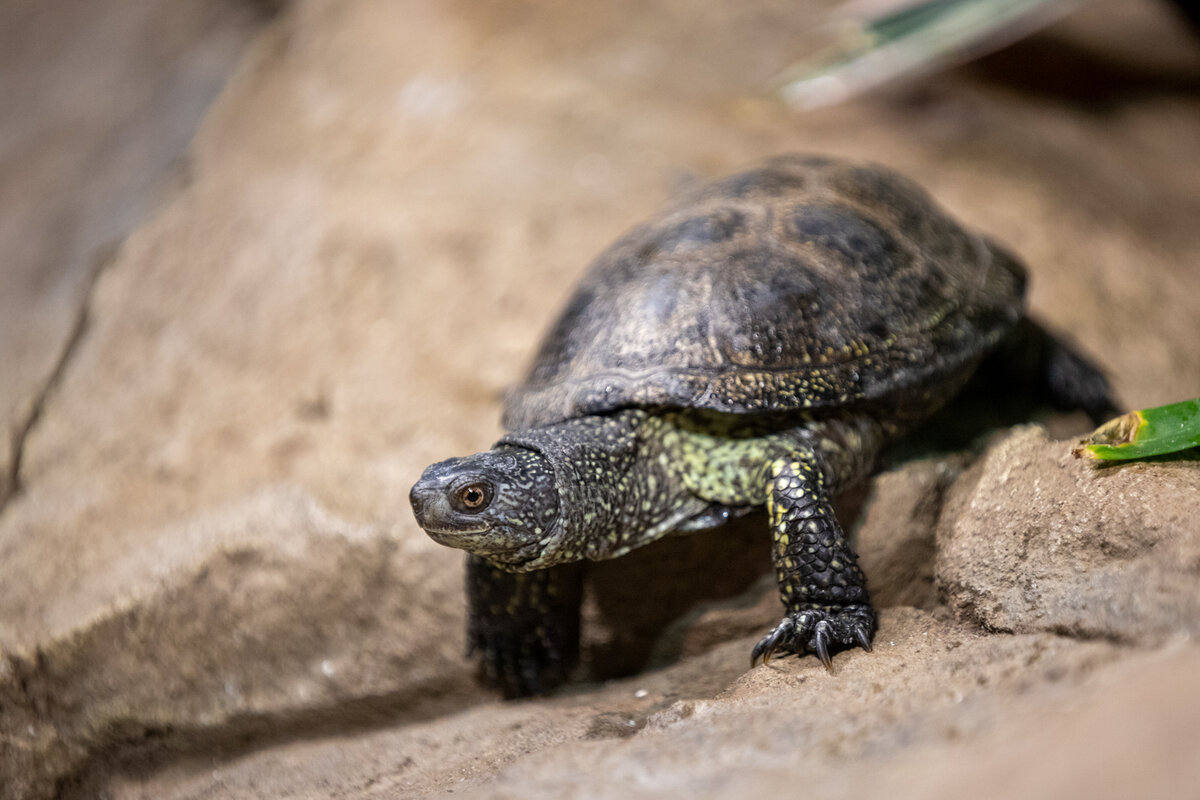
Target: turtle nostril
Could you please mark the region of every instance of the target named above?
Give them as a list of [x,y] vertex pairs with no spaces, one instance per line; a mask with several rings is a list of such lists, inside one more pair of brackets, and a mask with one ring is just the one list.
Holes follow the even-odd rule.
[[419,494],[417,486],[414,486],[410,492],[409,498],[414,514],[420,523],[423,515],[425,499],[421,492]]

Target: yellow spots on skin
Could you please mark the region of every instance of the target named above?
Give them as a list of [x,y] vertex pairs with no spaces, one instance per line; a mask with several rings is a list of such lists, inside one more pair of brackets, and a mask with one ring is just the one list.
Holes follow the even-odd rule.
[[[590,454],[579,463],[575,476],[590,495],[589,504],[574,507],[570,541],[561,541],[553,552],[553,564],[587,557],[593,559],[614,557],[647,543],[697,512],[697,499],[732,507],[765,505],[775,539],[774,548],[785,570],[794,571],[807,556],[796,558],[805,543],[798,541],[794,552],[782,552],[803,529],[820,531],[803,507],[823,503],[822,471],[830,456],[825,451],[819,461],[811,450],[823,451],[822,438],[842,439],[842,426],[835,430],[820,417],[798,414],[791,428],[768,427],[763,417],[677,412],[655,414],[639,411],[635,428],[640,461],[629,475],[615,475],[613,471],[627,457],[620,452]],[[834,459],[830,466],[839,470],[842,461]],[[594,476],[601,485],[588,487]]]
[[778,451],[795,449],[795,443],[788,439],[788,432],[762,435],[754,430],[751,422],[743,418],[699,418],[682,414],[667,414],[652,421],[659,442],[668,454],[669,469],[686,489],[705,500],[732,505],[758,505],[764,503],[763,467],[770,464],[770,477],[778,476],[784,467],[772,463]]

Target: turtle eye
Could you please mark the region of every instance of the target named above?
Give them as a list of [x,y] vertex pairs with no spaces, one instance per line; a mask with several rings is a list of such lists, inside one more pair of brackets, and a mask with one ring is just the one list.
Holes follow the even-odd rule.
[[490,485],[480,482],[475,482],[462,487],[455,492],[453,496],[455,506],[461,511],[467,513],[476,513],[486,508],[492,499],[492,489]]

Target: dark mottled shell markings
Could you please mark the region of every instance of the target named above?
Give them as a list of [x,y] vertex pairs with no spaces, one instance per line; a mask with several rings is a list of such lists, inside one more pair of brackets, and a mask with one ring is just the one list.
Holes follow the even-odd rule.
[[632,231],[596,259],[542,345],[524,382],[507,399],[504,422],[512,430],[630,406],[681,406],[732,412],[757,412],[829,407],[864,401],[905,405],[925,388],[965,372],[1019,318],[1024,287],[1024,269],[1007,253],[955,223],[916,185],[882,167],[815,158],[782,157],[751,171],[698,188],[656,219]]

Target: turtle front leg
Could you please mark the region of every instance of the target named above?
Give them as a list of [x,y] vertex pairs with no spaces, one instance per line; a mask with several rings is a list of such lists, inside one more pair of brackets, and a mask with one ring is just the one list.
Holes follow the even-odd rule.
[[500,689],[510,698],[546,693],[565,681],[579,654],[579,621],[582,572],[578,563],[521,573],[507,572],[474,555],[467,555],[466,584],[469,614],[467,627],[468,655],[479,653],[482,657],[481,671],[485,682]]
[[832,509],[821,462],[812,450],[772,462],[767,471],[769,483],[767,506],[774,540],[773,557],[781,598],[788,612],[779,625],[756,645],[752,652],[752,667],[761,657],[765,663],[776,650],[816,654],[828,670],[831,666],[831,651],[859,645],[869,651],[876,626],[876,615],[870,604],[864,575]]

